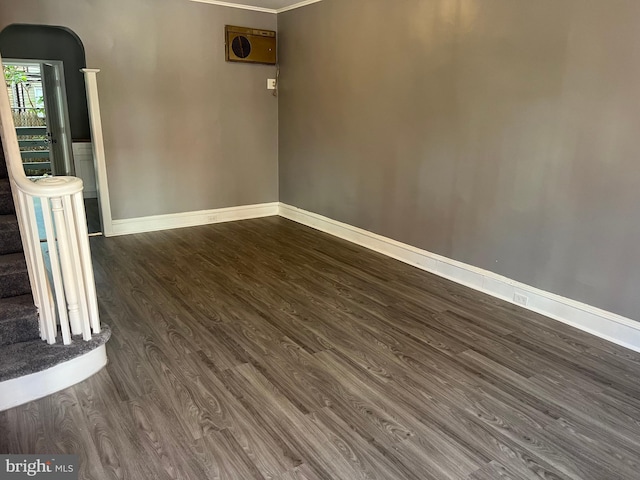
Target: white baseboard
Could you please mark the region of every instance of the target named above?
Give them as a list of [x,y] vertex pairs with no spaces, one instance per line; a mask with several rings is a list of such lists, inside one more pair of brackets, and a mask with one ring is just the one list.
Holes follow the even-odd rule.
[[506,277],[423,250],[329,218],[288,205],[280,203],[279,215],[283,217],[352,242],[453,281],[515,304],[513,295],[518,294],[527,296],[527,305],[522,307],[549,317],[640,353],[640,322],[515,281]]
[[278,202],[267,203],[189,212],[135,218],[112,221],[112,236],[140,233],[218,223],[278,215]]
[[107,363],[106,349],[104,344],[87,353],[45,370],[6,381],[0,383],[0,412],[46,396],[74,385],[86,379],[101,370]]

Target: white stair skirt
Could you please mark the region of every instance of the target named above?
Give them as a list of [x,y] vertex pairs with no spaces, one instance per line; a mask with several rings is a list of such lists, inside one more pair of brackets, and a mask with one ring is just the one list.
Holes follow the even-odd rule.
[[101,370],[107,364],[106,347],[104,344],[84,354],[45,370],[5,381],[0,383],[0,412],[46,396],[74,385],[86,379]]

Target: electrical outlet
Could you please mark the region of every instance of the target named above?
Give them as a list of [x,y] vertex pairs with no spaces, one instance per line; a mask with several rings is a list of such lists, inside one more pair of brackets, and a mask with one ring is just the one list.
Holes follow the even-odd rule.
[[513,299],[515,303],[520,305],[525,306],[528,304],[528,299],[529,298],[524,295],[518,293],[514,293],[514,295]]
[[211,223],[217,222],[218,220],[218,215],[214,215],[216,214],[212,215],[209,215],[208,217],[208,221]]
[[275,90],[276,88],[276,79],[267,79],[267,89],[270,90]]

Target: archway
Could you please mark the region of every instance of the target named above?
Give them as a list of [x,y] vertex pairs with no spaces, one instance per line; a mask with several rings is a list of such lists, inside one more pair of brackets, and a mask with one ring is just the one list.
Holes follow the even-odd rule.
[[[86,67],[85,50],[82,42],[78,35],[66,27],[42,25],[14,24],[8,26],[0,32],[0,53],[7,64],[7,59],[18,59],[24,62],[32,61],[39,62],[43,70],[50,63],[64,73],[59,77],[64,79],[64,90],[65,118],[66,151],[65,155],[58,155],[56,151],[61,149],[57,140],[50,140],[51,171],[55,174],[70,174],[82,178],[85,184],[85,206],[87,213],[89,231],[93,233],[101,230],[94,159],[91,154],[91,135],[84,74],[80,70]],[[59,158],[67,158],[67,168],[60,168]],[[52,139],[52,128],[47,119],[48,134]],[[22,155],[37,155],[39,152],[26,152]],[[41,166],[37,162],[31,165]],[[54,118],[47,113],[47,118]],[[30,165],[27,158],[25,165]],[[35,137],[21,137],[31,139]]]
[[63,27],[40,25],[14,24],[5,28],[0,34],[0,53],[3,58],[12,58],[42,60],[54,60],[63,62],[69,114],[71,136],[73,141],[90,141],[91,138],[84,77],[80,70],[86,67],[85,51],[81,39],[71,30]]

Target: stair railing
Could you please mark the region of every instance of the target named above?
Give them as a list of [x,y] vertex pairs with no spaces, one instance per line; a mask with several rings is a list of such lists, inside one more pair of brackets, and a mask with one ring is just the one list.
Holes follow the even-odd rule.
[[0,133],[29,275],[34,301],[39,313],[40,337],[50,344],[56,343],[60,334],[65,345],[71,344],[73,335],[82,335],[83,340],[88,341],[92,335],[100,332],[100,324],[83,197],[83,183],[79,178],[62,176],[42,178],[34,182],[25,175],[7,89],[5,84],[0,93]]

